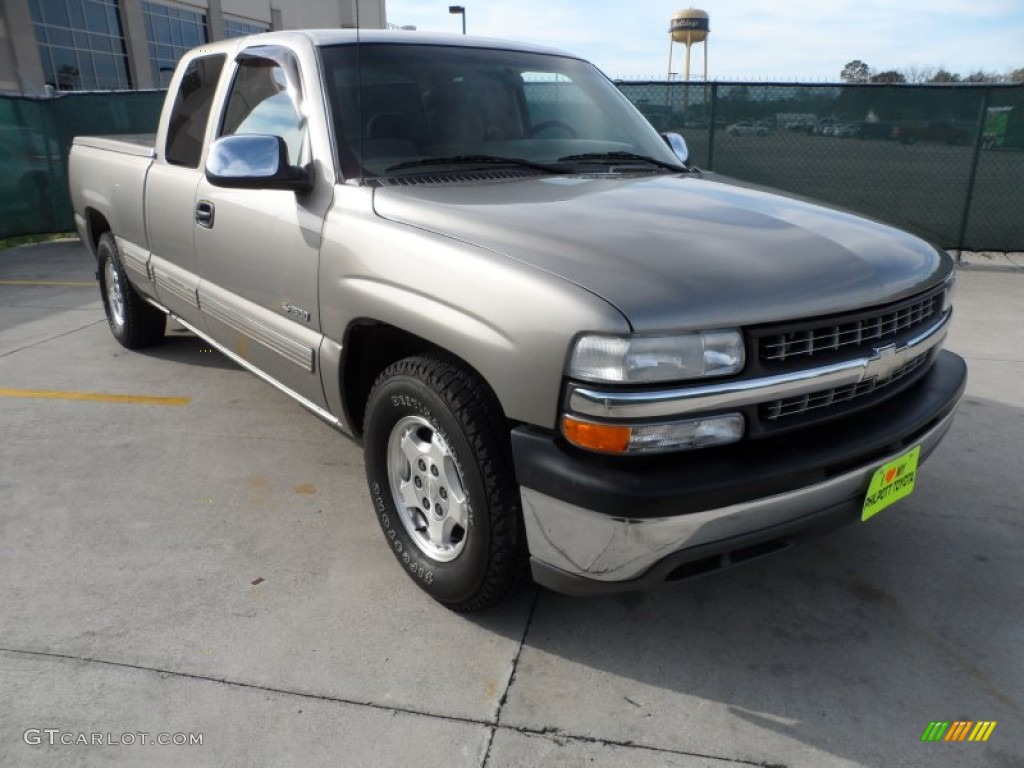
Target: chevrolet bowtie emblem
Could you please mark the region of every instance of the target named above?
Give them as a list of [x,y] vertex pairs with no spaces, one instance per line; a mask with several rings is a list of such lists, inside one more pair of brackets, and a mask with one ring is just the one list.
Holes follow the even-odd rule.
[[870,358],[861,376],[862,381],[872,380],[883,381],[888,379],[900,368],[906,363],[909,351],[909,347],[904,347],[898,350],[895,344],[890,344],[884,347],[876,348],[874,356]]

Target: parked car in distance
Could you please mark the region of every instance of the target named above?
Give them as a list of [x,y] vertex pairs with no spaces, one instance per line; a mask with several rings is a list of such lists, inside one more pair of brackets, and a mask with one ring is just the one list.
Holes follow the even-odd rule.
[[791,132],[800,133],[812,133],[816,124],[816,120],[812,118],[797,118],[788,121],[783,125],[784,129]]
[[819,119],[813,127],[811,133],[818,135],[830,135],[831,131],[837,120],[832,117],[824,117]]
[[861,125],[857,123],[840,123],[833,126],[831,135],[842,138],[856,138],[861,136]]
[[893,136],[903,144],[914,144],[920,142],[944,143],[950,145],[965,145],[969,142],[970,132],[947,121],[927,121],[922,123],[898,125],[893,130]]
[[762,124],[749,121],[742,121],[728,126],[725,130],[728,135],[737,136],[754,136],[763,137],[767,136],[769,132],[769,128]]

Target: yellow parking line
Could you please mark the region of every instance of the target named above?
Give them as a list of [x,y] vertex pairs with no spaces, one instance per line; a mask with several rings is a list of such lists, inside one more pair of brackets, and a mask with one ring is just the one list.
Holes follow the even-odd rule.
[[48,399],[104,402],[172,406],[183,406],[191,403],[191,398],[185,397],[164,397],[141,395],[113,394],[69,391],[60,391],[0,388],[0,397]]
[[81,287],[95,287],[96,281],[68,281],[46,280],[28,280],[0,279],[0,285],[42,286],[58,286]]

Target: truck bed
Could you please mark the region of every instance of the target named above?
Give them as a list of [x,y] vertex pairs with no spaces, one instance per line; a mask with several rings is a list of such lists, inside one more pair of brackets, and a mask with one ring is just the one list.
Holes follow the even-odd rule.
[[148,238],[146,233],[144,199],[146,178],[156,155],[154,134],[113,136],[76,136],[69,157],[69,183],[75,214],[76,228],[83,239],[89,237],[88,224],[79,212],[90,209],[104,212],[111,230],[121,239],[143,251],[148,251]]
[[124,134],[122,135],[92,136],[76,136],[73,141],[74,145],[91,147],[98,149],[146,157],[155,157],[155,134]]

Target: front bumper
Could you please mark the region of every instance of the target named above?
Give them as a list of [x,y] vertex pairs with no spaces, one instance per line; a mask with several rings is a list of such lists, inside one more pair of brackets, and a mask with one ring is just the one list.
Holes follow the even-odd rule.
[[772,439],[667,456],[632,459],[583,454],[550,435],[524,426],[513,430],[512,441],[534,577],[538,583],[569,595],[635,590],[722,568],[789,546],[798,540],[858,519],[870,477],[879,466],[920,444],[922,460],[932,452],[949,428],[966,382],[966,364],[953,353],[942,351],[925,377],[903,392],[866,412]]

